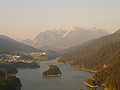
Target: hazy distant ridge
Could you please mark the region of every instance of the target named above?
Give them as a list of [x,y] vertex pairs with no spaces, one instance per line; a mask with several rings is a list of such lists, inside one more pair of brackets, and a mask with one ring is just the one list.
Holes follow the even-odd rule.
[[3,35],[0,35],[0,53],[10,53],[10,54],[14,53],[12,54],[16,53],[20,53],[33,51],[37,51],[37,49],[27,45],[21,43],[15,40]]
[[70,47],[73,46],[80,44],[89,40],[98,38],[99,37],[104,36],[108,34],[105,30],[94,28],[88,29],[90,28],[81,28],[73,26],[71,27],[65,28],[65,29],[49,30],[44,32],[40,32],[35,38],[35,39],[31,41],[30,40],[26,40],[22,43],[29,45],[30,45],[37,48],[53,49],[65,49]]

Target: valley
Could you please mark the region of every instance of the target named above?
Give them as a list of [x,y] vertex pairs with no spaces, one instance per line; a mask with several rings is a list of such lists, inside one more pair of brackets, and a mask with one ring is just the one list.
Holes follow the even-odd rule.
[[120,90],[120,0],[0,0],[0,90]]
[[[71,72],[72,76],[71,78],[75,79],[74,74],[75,76],[74,70],[79,70],[77,71],[78,75],[85,73],[83,72],[90,74],[90,77],[88,76],[82,80],[82,79],[79,75],[80,80],[82,86],[80,87],[79,83],[76,83],[77,80],[75,80],[76,86],[74,83],[75,88],[74,89],[76,90],[82,88],[88,90],[90,89],[86,86],[88,86],[92,88],[96,88],[98,90],[103,90],[103,87],[107,89],[112,89],[119,90],[120,83],[119,82],[119,78],[120,61],[119,63],[120,57],[120,30],[119,30],[113,33],[99,38],[88,41],[85,42],[76,46],[71,47],[67,49],[62,50],[62,49],[58,51],[51,48],[51,50],[49,49],[42,48],[40,49],[29,46],[21,43],[6,36],[0,36],[0,41],[2,44],[0,47],[1,54],[0,55],[0,67],[1,77],[14,77],[13,73],[14,74],[19,78],[20,78],[19,83],[21,79],[21,83],[22,90],[25,90],[27,86],[24,87],[24,80],[26,81],[25,77],[23,81],[24,74],[28,74],[30,72],[34,75],[38,74],[38,71],[37,71],[37,73],[35,72],[33,70],[38,70],[40,71],[39,72],[43,73],[43,77],[41,74],[39,77],[42,81],[44,77],[48,77],[46,79],[50,77],[50,79],[51,83],[54,79],[53,75],[54,76],[62,76],[60,77],[54,77],[62,80],[62,78],[65,77],[63,80],[67,78],[68,73]],[[45,88],[48,89],[48,87],[41,86],[41,87],[36,86],[32,88],[35,89],[41,89]],[[62,84],[61,88],[65,88],[62,83],[64,82],[55,81]],[[50,64],[50,67],[47,71],[43,68],[47,68]],[[55,87],[50,86],[51,89],[55,89]],[[73,90],[72,86],[71,88],[70,86],[69,90]],[[28,70],[28,72],[24,72],[24,70]],[[61,57],[55,60],[54,59],[58,57]],[[60,69],[56,66],[57,64],[60,68]],[[29,79],[33,81],[33,78]],[[114,77],[114,80],[110,79]],[[64,71],[64,70],[69,70],[65,72]],[[71,84],[70,82],[66,84]],[[32,70],[34,72],[34,73],[31,72]],[[113,83],[113,82],[117,82],[118,83]],[[36,82],[39,82],[36,80],[35,78]],[[63,69],[60,71],[58,70]],[[19,85],[17,86],[20,86],[20,82]],[[23,77],[21,75],[22,73]],[[2,48],[4,47],[5,49]],[[68,71],[71,70],[73,71]],[[2,83],[1,86],[2,88]]]

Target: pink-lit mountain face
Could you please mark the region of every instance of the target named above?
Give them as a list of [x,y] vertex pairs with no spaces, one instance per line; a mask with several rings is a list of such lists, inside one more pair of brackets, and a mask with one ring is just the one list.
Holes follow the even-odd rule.
[[52,49],[64,49],[80,44],[89,40],[98,38],[102,36],[104,36],[108,34],[105,30],[94,28],[88,29],[90,28],[81,28],[73,26],[74,27],[70,27],[63,29],[51,30],[43,32],[40,32],[39,35],[36,36],[35,39],[28,43],[24,41],[25,44],[29,44],[32,43],[31,46],[33,46],[37,48]]

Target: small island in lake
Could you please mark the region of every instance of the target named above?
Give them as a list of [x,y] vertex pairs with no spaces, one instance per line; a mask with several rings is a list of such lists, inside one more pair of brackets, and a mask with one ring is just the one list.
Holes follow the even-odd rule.
[[62,74],[59,68],[57,67],[59,66],[54,65],[50,65],[49,69],[47,71],[43,72],[42,76],[45,77],[51,77],[62,76]]

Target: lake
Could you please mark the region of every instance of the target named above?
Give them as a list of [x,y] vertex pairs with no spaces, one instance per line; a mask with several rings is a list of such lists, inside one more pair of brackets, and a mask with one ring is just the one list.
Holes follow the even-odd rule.
[[[38,69],[25,69],[19,70],[19,72],[16,76],[21,80],[22,86],[21,90],[80,90],[81,87],[84,90],[90,90],[90,88],[83,84],[84,82],[87,78],[90,78],[95,74],[90,72],[79,70],[81,69],[69,67],[71,66],[67,64],[56,64],[57,60],[56,58],[55,60],[47,61],[40,63],[40,68]],[[40,75],[45,71],[48,70],[50,64],[52,64],[57,65],[60,69],[63,75],[64,76],[58,77],[52,77],[48,78],[44,78]],[[103,88],[99,88],[96,90],[103,90]]]

